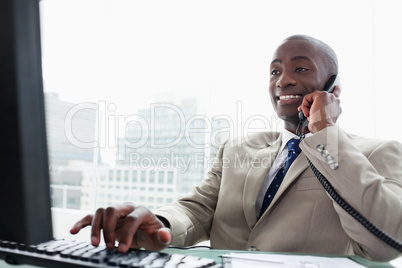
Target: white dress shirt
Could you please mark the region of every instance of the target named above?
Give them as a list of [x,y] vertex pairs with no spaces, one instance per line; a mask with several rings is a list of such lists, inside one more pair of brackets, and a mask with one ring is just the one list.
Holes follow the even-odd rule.
[[[299,137],[293,133],[285,129],[284,129],[282,133],[282,139],[281,146],[275,159],[264,180],[257,197],[256,204],[256,214],[259,215],[263,202],[266,192],[272,182],[278,171],[282,168],[286,161],[288,153],[288,149],[287,145],[288,141],[294,138],[299,140]],[[307,133],[305,137],[313,135],[312,133]]]

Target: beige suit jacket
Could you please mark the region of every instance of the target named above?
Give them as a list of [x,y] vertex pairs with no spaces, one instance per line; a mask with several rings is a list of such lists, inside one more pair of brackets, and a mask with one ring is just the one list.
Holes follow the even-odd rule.
[[[209,239],[213,248],[223,249],[246,250],[252,247],[262,251],[315,253],[332,254],[354,254],[378,261],[386,261],[399,256],[397,252],[375,237],[331,199],[308,166],[306,155],[344,199],[379,228],[401,241],[402,236],[402,145],[397,142],[388,142],[345,134],[337,125],[325,129],[303,140],[300,145],[302,152],[291,166],[271,204],[259,220],[256,213],[255,204],[260,187],[279,150],[281,143],[281,134],[276,132],[260,133],[250,138],[241,138],[229,140],[221,148],[207,178],[186,197],[173,204],[160,208],[155,214],[165,217],[171,224],[174,245],[187,246]],[[339,167],[335,169],[329,165],[328,161],[316,147],[322,144]]]

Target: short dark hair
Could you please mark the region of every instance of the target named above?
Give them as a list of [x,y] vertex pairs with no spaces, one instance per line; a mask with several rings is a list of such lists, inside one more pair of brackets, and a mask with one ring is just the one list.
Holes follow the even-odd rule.
[[327,69],[330,74],[338,74],[338,61],[337,56],[335,52],[329,45],[322,41],[313,37],[307,35],[297,34],[298,35],[293,35],[286,38],[284,41],[291,40],[304,40],[309,42],[315,45],[316,48],[320,54],[321,59],[322,58],[324,65]]

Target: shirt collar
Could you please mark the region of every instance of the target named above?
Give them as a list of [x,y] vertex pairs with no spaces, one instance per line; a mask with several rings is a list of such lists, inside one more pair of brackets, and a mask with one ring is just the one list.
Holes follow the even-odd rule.
[[[281,146],[279,152],[282,152],[286,145],[287,145],[288,141],[294,138],[297,139],[299,139],[299,137],[295,134],[291,132],[286,129],[284,129],[282,133],[282,141]],[[314,134],[310,133],[305,134],[305,137],[308,137]]]

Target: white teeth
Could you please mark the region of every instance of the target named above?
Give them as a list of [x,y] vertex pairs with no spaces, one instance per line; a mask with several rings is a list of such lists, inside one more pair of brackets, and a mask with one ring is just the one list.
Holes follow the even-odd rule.
[[298,98],[302,98],[301,97],[300,95],[286,95],[284,96],[279,96],[279,99],[282,100],[286,100]]

